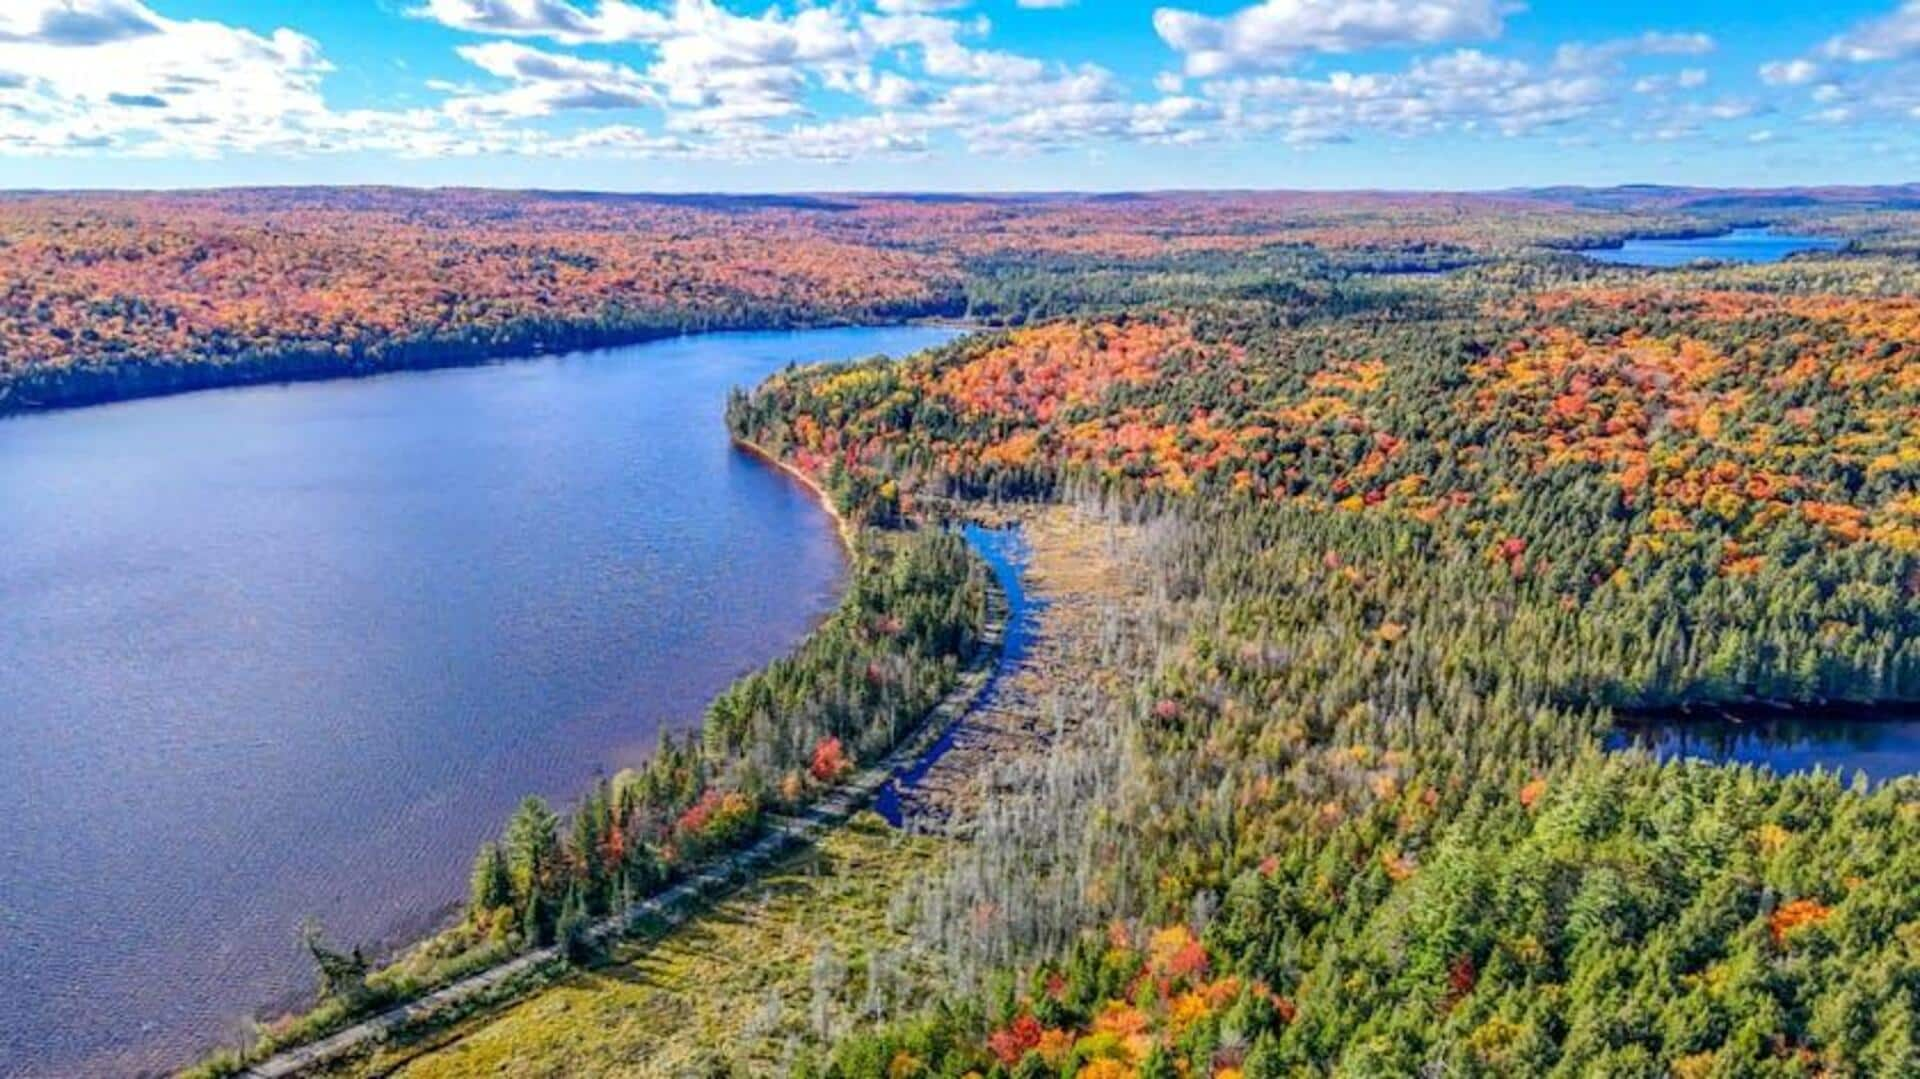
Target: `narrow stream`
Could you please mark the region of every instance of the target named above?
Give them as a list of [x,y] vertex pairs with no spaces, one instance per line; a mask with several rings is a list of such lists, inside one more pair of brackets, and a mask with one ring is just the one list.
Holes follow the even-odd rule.
[[1001,653],[986,687],[969,711],[949,726],[916,762],[901,771],[876,796],[873,809],[895,827],[903,826],[906,814],[905,803],[930,771],[952,748],[957,734],[969,717],[993,705],[1003,679],[1023,661],[1034,639],[1039,612],[1044,608],[1044,600],[1029,595],[1024,588],[1024,574],[1031,555],[1027,542],[1018,526],[992,529],[969,523],[963,530],[968,542],[990,567],[1008,602],[1008,615]]

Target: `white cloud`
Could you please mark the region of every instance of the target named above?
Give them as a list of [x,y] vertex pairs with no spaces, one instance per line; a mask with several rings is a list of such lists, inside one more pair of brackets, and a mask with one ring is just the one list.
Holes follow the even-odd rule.
[[133,0],[10,0],[9,6],[0,10],[0,42],[72,47],[86,47],[122,41],[162,33],[162,26],[152,12]]
[[1497,38],[1502,31],[1505,15],[1514,8],[1497,0],[1266,0],[1221,18],[1176,8],[1159,8],[1152,17],[1155,30],[1171,48],[1183,55],[1187,73],[1198,78],[1288,66],[1305,53],[1351,53],[1369,49]]
[[1614,39],[1597,43],[1571,43],[1560,46],[1555,55],[1555,66],[1565,71],[1616,71],[1627,58],[1637,56],[1697,56],[1712,52],[1716,46],[1712,36],[1698,32],[1677,33],[1649,31],[1636,36]]
[[586,40],[598,37],[602,32],[600,22],[564,0],[429,0],[411,13],[419,17],[429,18],[458,29],[491,34],[545,36],[563,39]]
[[45,152],[84,147],[204,155],[230,150],[305,147],[326,141],[334,122],[320,95],[320,78],[330,70],[314,41],[285,27],[266,35],[205,20],[173,21],[132,0],[13,0],[0,15],[0,70],[10,74],[0,92],[0,151]]
[[1821,70],[1819,65],[1805,58],[1783,61],[1773,61],[1762,64],[1759,69],[1760,78],[1768,85],[1785,86],[1794,86],[1807,84],[1820,76]]
[[1884,61],[1920,56],[1920,0],[1908,0],[1901,7],[1886,15],[1863,22],[1827,41],[1820,50],[1823,55],[1831,59],[1857,63]]
[[1488,132],[1519,137],[1588,117],[1613,98],[1608,81],[1596,75],[1540,71],[1523,61],[1497,57],[1475,49],[1462,49],[1436,57],[1417,60],[1402,73],[1333,73],[1319,80],[1276,75],[1218,81],[1208,85],[1207,93],[1221,104],[1229,123],[1279,133],[1290,142],[1321,143],[1342,140],[1364,130],[1411,138],[1446,133]]
[[460,46],[455,52],[481,70],[515,84],[508,91],[458,94],[447,104],[450,114],[469,119],[538,117],[569,109],[611,109],[647,107],[660,105],[659,93],[637,72],[618,64],[546,52],[513,42],[495,41],[480,45]]
[[1761,65],[1757,71],[1762,82],[1775,87],[1811,87],[1807,94],[1817,108],[1810,118],[1831,125],[1882,122],[1902,123],[1913,118],[1913,111],[1920,99],[1920,0],[1909,0],[1886,15],[1861,21],[1799,58],[1772,61]]
[[1699,68],[1686,68],[1674,73],[1642,76],[1634,81],[1633,88],[1636,93],[1655,96],[1667,95],[1676,91],[1696,89],[1706,85],[1709,80],[1709,72]]
[[[432,107],[344,110],[329,107],[321,89],[331,70],[317,43],[290,28],[265,33],[209,20],[172,20],[139,0],[0,0],[0,153],[107,152],[136,154],[319,153],[358,150],[408,156],[509,154],[732,160],[910,158],[953,147],[1008,154],[1090,149],[1110,140],[1176,144],[1262,138],[1302,148],[1368,137],[1555,135],[1559,140],[1680,139],[1777,108],[1769,98],[1700,100],[1709,71],[1651,59],[1702,56],[1716,47],[1706,33],[1655,32],[1562,46],[1536,62],[1477,46],[1417,54],[1399,70],[1381,70],[1377,56],[1328,72],[1326,56],[1497,38],[1520,5],[1500,0],[1208,0],[1220,15],[1161,7],[1153,24],[1181,63],[1124,77],[1073,54],[1069,35],[1049,59],[997,48],[994,25],[971,0],[399,0],[405,14],[460,31],[451,48],[469,66],[466,78],[423,80]],[[1772,86],[1807,86],[1814,120],[1908,119],[1920,105],[1892,16],[1856,27],[1803,58],[1763,65],[1759,78]],[[1021,8],[1068,8],[1071,0],[1016,0]]]

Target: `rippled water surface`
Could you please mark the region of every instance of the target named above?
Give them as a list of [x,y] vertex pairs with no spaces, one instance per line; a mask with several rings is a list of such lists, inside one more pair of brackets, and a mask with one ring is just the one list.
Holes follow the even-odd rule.
[[463,893],[469,856],[523,793],[574,797],[594,776],[642,760],[662,729],[696,723],[703,702],[735,676],[785,651],[834,603],[843,568],[830,522],[796,483],[730,447],[720,420],[727,388],[754,383],[789,362],[908,352],[952,337],[951,330],[907,327],[699,337],[486,367],[206,393],[0,421],[0,1074],[113,1074],[178,1062],[260,1005],[308,986],[293,929],[313,914],[339,939],[364,942],[417,932]]

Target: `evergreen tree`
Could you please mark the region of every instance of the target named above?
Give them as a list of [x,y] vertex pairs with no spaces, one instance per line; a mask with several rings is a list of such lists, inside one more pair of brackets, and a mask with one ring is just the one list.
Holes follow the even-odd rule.
[[506,862],[497,843],[485,843],[475,861],[470,878],[469,914],[475,918],[496,909],[511,905],[513,898],[513,886]]
[[521,803],[509,821],[505,841],[507,862],[515,894],[530,907],[530,897],[555,884],[558,867],[558,819],[544,800],[536,796],[528,796]]

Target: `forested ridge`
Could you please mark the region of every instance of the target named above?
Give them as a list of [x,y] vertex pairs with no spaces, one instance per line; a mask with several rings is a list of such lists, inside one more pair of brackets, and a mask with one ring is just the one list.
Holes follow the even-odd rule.
[[[1522,252],[1719,227],[1681,205],[1592,209],[1558,197],[1510,195],[1239,193],[1106,196],[665,196],[367,188],[291,188],[169,193],[13,193],[0,198],[0,413],[247,382],[339,376],[598,346],[708,329],[763,329],[939,316],[1019,323],[1099,302],[1132,303],[1174,292],[1260,286],[1286,265],[1331,275],[1452,269]],[[1870,244],[1879,231],[1866,204],[1832,226]]]
[[863,494],[876,517],[932,499],[1065,501],[1143,526],[1152,538],[1154,611],[1115,665],[1141,672],[1132,701],[1080,717],[1085,735],[1017,776],[956,865],[910,898],[916,936],[955,964],[954,989],[914,1014],[801,1057],[796,1072],[838,1075],[1910,1075],[1920,1068],[1920,786],[1614,755],[1599,740],[1621,706],[1729,701],[1911,700],[1920,695],[1920,274],[1889,240],[1881,253],[1656,274],[1599,270],[1547,256],[1489,261],[1440,278],[1283,281],[1114,308],[1089,298],[1078,315],[965,340],[905,362],[789,370],[734,407],[737,424],[805,469]]

